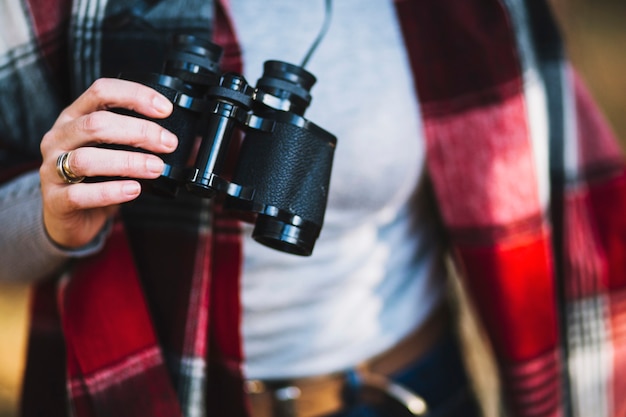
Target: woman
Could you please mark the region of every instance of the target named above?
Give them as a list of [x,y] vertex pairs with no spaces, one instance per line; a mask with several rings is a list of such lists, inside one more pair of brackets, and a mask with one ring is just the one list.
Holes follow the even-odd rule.
[[[493,343],[512,415],[558,415],[569,397],[556,381],[565,360],[559,347],[558,293],[571,302],[576,283],[555,287],[553,275],[570,283],[583,267],[572,260],[582,250],[569,235],[562,241],[562,219],[583,219],[608,213],[602,195],[619,192],[621,164],[609,137],[590,116],[585,95],[576,95],[581,128],[597,131],[602,151],[573,164],[563,164],[557,155],[571,155],[572,135],[561,128],[574,114],[558,112],[570,85],[568,70],[554,71],[560,47],[545,8],[536,2],[404,2],[377,1],[366,6],[350,1],[335,5],[329,35],[312,59],[310,69],[319,79],[307,117],[339,137],[324,228],[311,258],[298,258],[267,249],[252,241],[245,227],[241,239],[238,222],[211,201],[183,195],[168,203],[141,191],[135,179],[84,183],[83,177],[157,178],[164,168],[163,161],[151,153],[166,154],[175,149],[177,138],[153,122],[101,110],[124,107],[154,119],[168,117],[173,106],[152,90],[123,80],[105,79],[92,83],[100,75],[111,76],[134,61],[145,65],[152,40],[164,30],[206,35],[213,20],[213,40],[225,48],[222,70],[242,72],[232,22],[239,31],[247,77],[253,81],[263,59],[295,60],[314,36],[323,17],[310,18],[313,7],[277,1],[256,6],[233,1],[231,23],[224,4],[201,2],[136,3],[75,4],[71,32],[73,102],[61,112],[65,97],[56,94],[62,83],[42,81],[56,99],[41,117],[5,139],[12,149],[27,150],[41,138],[41,204],[43,217],[33,238],[41,267],[32,277],[57,269],[68,272],[58,288],[66,359],[67,385],[74,414],[158,415],[235,414],[272,415],[387,415],[410,412],[434,415],[474,415],[475,411],[444,296],[444,250],[453,249]],[[604,182],[592,189],[593,209],[585,213],[579,200],[559,195],[565,172],[569,177],[594,163]],[[33,380],[43,345],[33,329],[23,411],[33,413],[39,404],[28,401],[29,395],[41,396]],[[92,147],[99,143],[139,146],[151,154]],[[30,12],[40,37],[45,32],[43,14],[34,6]],[[22,190],[38,180],[28,175],[7,185]],[[15,247],[10,270],[18,271],[25,248]],[[55,43],[42,50],[49,61],[64,49]],[[607,243],[620,228],[605,228],[594,219]],[[96,254],[68,269],[66,258]],[[58,28],[64,28],[67,5],[59,5]],[[573,376],[567,387],[575,392],[583,383]],[[136,200],[123,206],[119,222],[112,220],[119,204]],[[34,125],[35,134],[24,145],[23,134]],[[428,184],[433,186],[437,209],[432,204]],[[554,176],[548,176],[548,145]],[[40,291],[38,305],[44,305],[46,292]],[[12,70],[7,78],[27,76]],[[439,216],[447,234],[439,233]]]

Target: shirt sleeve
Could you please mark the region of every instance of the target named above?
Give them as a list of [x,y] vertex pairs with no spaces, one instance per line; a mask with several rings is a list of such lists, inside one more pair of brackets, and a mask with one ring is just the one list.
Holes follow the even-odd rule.
[[105,227],[92,242],[80,248],[68,250],[57,245],[48,237],[43,224],[42,213],[42,199],[38,172],[30,172],[0,186],[0,281],[25,282],[32,282],[46,277],[63,266],[65,262],[71,258],[88,256],[98,252],[103,246],[110,227]]

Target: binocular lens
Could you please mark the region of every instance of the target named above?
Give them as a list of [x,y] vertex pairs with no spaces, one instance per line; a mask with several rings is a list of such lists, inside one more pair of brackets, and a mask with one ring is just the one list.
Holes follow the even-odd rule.
[[312,74],[300,67],[287,63],[279,61],[266,61],[264,65],[264,72],[261,78],[257,82],[257,96],[259,100],[267,106],[276,110],[287,111],[298,115],[303,116],[310,103],[312,98],[309,91],[316,81],[316,79]]
[[172,46],[164,62],[163,71],[166,74],[177,77],[205,93],[208,87],[217,83],[219,78],[219,63],[223,51],[221,47],[207,40],[200,39],[190,35],[178,35],[172,39]]
[[258,215],[252,234],[252,237],[258,242],[271,248],[296,255],[307,256],[311,255],[318,234],[315,229],[314,225],[295,225],[267,215]]

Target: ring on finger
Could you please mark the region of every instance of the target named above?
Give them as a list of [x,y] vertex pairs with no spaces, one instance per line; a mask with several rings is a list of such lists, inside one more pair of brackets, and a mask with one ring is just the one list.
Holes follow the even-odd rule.
[[57,173],[62,180],[67,184],[75,184],[84,181],[85,176],[80,176],[75,174],[72,170],[69,164],[69,158],[72,151],[61,153],[57,159],[56,165],[56,169]]

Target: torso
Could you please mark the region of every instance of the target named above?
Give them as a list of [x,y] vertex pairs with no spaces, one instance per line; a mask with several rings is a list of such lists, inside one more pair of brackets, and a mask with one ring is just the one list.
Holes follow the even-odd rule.
[[[319,80],[312,90],[313,101],[305,116],[338,137],[325,224],[311,258],[296,257],[266,248],[251,240],[249,230],[244,235],[243,328],[246,375],[253,378],[274,378],[310,375],[344,369],[391,346],[424,321],[441,299],[443,284],[439,244],[428,212],[416,208],[415,200],[422,198],[420,185],[424,167],[424,144],[418,103],[392,0],[378,0],[365,3],[355,0],[343,0],[334,4],[330,30],[307,67]],[[260,3],[231,0],[234,20],[242,46],[246,79],[253,85],[261,74],[263,60],[276,59],[298,64],[316,36],[323,21],[324,2],[298,2],[275,0]]]

